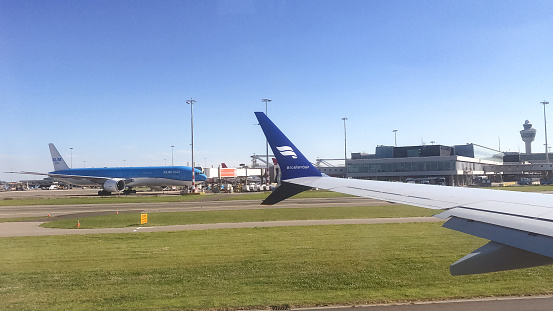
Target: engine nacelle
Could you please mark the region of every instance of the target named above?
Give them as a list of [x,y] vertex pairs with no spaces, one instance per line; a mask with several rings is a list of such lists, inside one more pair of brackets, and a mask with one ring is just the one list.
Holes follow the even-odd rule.
[[103,185],[103,189],[108,192],[119,192],[125,189],[125,184],[124,180],[120,179],[108,179]]

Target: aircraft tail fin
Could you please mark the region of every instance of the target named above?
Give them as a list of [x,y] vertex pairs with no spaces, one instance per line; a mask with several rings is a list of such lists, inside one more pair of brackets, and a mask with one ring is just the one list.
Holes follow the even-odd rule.
[[53,143],[49,143],[49,147],[55,171],[64,170],[69,169],[69,168],[64,160],[56,148]]
[[304,177],[321,177],[322,173],[309,162],[305,157],[292,143],[278,128],[263,112],[255,112],[255,114],[280,167],[282,174],[281,180],[284,181],[295,178]]

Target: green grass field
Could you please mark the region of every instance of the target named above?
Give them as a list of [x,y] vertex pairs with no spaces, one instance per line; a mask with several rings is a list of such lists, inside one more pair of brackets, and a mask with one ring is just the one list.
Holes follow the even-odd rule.
[[541,185],[535,186],[537,185],[529,185],[527,186],[518,186],[491,188],[494,189],[507,190],[511,191],[530,192],[536,192],[553,191],[553,185]]
[[[371,218],[412,217],[433,216],[437,211],[404,205],[391,205],[387,204],[374,206],[340,207],[285,208],[256,209],[246,210],[201,211],[181,212],[148,213],[148,226],[159,226],[193,224],[251,222],[285,220],[344,219]],[[135,226],[140,226],[140,214],[114,214],[94,217],[79,218],[80,228],[84,229],[97,228],[117,228]],[[51,221],[41,225],[47,228],[76,228],[77,218]]]
[[442,228],[436,223],[290,227],[127,234],[2,238],[0,257],[0,310],[172,310],[262,308],[273,305],[308,306],[335,304],[355,304],[398,301],[427,300],[489,296],[541,294],[553,292],[553,266],[471,276],[451,277],[448,272],[448,265],[486,242],[480,239]]
[[38,221],[45,221],[46,217],[14,217],[12,218],[0,218],[0,223],[7,222],[18,222],[35,220]]

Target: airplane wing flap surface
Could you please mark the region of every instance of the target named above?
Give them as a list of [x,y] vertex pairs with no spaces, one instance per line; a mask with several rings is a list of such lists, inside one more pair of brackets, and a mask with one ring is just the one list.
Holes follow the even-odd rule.
[[442,226],[446,228],[473,235],[510,246],[546,256],[553,257],[553,249],[547,246],[553,244],[553,238],[549,235],[533,234],[526,231],[511,228],[503,226],[464,219],[456,217],[452,217]]
[[475,221],[518,230],[533,234],[538,234],[553,237],[553,221],[547,219],[502,213],[498,213],[482,210],[478,210],[462,207],[458,207],[456,208],[450,209],[439,214],[435,215],[435,217],[443,219],[454,217],[465,219],[469,221]]
[[514,215],[524,217],[541,218],[549,220],[553,220],[550,213],[553,212],[553,208],[548,207],[517,202],[496,201],[486,200],[488,201],[483,201],[466,204],[463,204],[462,207],[477,210],[487,211],[487,212],[503,214]]
[[507,245],[491,241],[489,243],[475,250],[457,261],[450,266],[450,271],[452,275],[464,275],[484,273],[494,272],[532,267],[551,264],[553,263],[553,258]]

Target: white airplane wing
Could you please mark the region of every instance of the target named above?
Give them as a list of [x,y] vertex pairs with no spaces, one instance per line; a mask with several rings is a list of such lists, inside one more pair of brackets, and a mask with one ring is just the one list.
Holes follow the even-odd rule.
[[276,157],[282,172],[282,184],[262,204],[273,204],[310,188],[319,188],[359,196],[434,209],[444,210],[435,216],[446,220],[444,227],[491,240],[489,243],[467,255],[451,265],[450,270],[452,275],[475,274],[553,264],[553,196],[545,194],[455,187],[335,178],[326,176],[320,173],[263,113],[255,113]]

